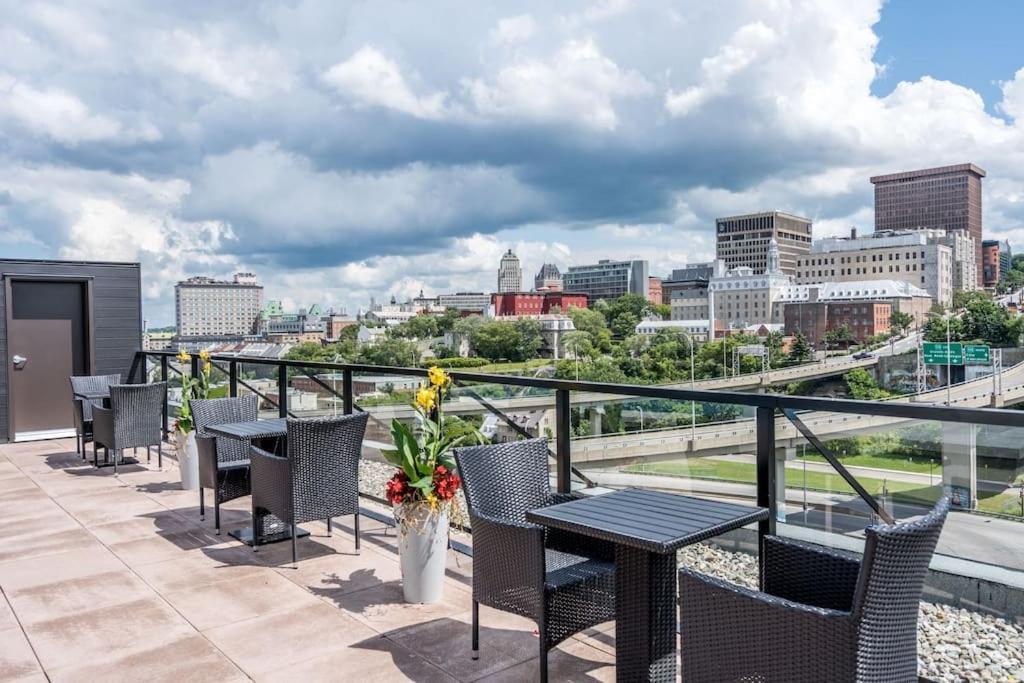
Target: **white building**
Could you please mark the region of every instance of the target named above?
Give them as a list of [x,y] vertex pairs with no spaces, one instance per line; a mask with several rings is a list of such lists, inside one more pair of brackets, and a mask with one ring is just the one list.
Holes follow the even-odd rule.
[[522,291],[522,270],[518,257],[509,249],[501,258],[498,274],[497,283],[497,293],[518,292]]
[[380,327],[374,327],[360,326],[356,338],[358,343],[363,344],[372,344],[385,338],[386,334],[386,328]]
[[443,310],[450,309],[475,313],[483,313],[490,306],[491,300],[491,295],[486,293],[478,292],[456,292],[458,293],[441,294],[437,296],[438,307]]
[[399,324],[419,315],[415,310],[411,310],[411,306],[392,304],[390,305],[381,305],[365,314],[365,319],[372,321],[383,323],[386,327],[391,327]]
[[638,323],[635,329],[636,334],[645,335],[652,335],[661,330],[669,330],[683,332],[696,341],[708,341],[710,329],[709,319],[703,320],[645,320]]
[[742,266],[726,271],[723,262],[717,260],[714,274],[710,279],[708,287],[708,305],[712,327],[717,323],[723,328],[744,328],[750,325],[767,323],[780,324],[784,322],[782,307],[775,304],[783,288],[792,286],[793,279],[781,271],[778,245],[772,238],[769,243],[765,274],[758,274],[750,267]]
[[175,309],[177,334],[180,339],[203,337],[244,337],[258,332],[263,296],[263,288],[252,273],[236,273],[231,281],[221,281],[208,277],[196,276],[175,284]]

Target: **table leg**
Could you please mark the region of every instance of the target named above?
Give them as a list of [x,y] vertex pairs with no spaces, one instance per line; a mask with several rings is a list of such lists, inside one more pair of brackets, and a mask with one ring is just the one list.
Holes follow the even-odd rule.
[[677,591],[677,566],[675,553],[658,554],[620,545],[616,547],[616,681],[675,681],[678,672],[676,595]]

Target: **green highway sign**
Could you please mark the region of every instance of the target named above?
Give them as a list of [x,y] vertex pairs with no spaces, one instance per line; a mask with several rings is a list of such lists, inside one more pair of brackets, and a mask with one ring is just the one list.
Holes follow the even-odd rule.
[[964,360],[966,364],[981,365],[991,365],[991,356],[990,347],[986,345],[976,345],[970,344],[964,346]]
[[991,351],[989,346],[978,344],[962,344],[958,342],[948,344],[941,342],[924,342],[922,346],[923,363],[930,365],[962,365],[966,364],[977,365],[991,365]]
[[963,351],[963,345],[960,343],[953,343],[947,344],[943,342],[923,342],[922,349],[923,359],[925,364],[934,365],[963,365],[964,360]]

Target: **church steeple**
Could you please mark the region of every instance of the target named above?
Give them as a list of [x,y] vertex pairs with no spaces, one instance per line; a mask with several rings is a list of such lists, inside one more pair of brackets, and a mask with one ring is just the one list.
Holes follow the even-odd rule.
[[767,255],[767,263],[766,274],[773,275],[782,274],[780,262],[779,248],[776,239],[772,237],[769,243]]

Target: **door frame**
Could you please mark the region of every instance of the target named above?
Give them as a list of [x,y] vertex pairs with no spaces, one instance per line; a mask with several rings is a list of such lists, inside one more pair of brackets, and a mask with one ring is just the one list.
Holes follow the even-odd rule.
[[95,367],[95,329],[93,297],[93,276],[55,275],[32,273],[24,273],[6,272],[1,275],[4,281],[5,307],[5,344],[7,348],[4,371],[7,377],[8,431],[7,439],[9,443],[15,442],[15,394],[11,369],[11,350],[9,340],[11,326],[13,318],[13,302],[12,283],[16,281],[69,283],[84,285],[84,306],[83,317],[85,325],[84,336],[87,347],[85,355],[87,374],[93,374]]

